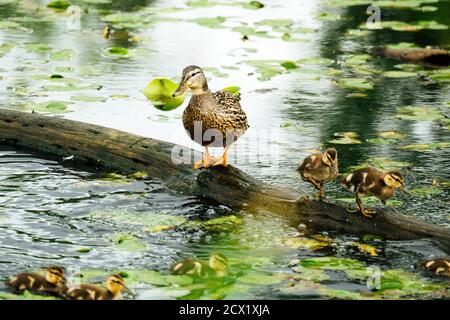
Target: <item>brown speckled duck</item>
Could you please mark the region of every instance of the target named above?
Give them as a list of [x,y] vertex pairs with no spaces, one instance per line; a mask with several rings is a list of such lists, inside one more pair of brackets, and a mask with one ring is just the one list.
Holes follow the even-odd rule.
[[125,285],[123,278],[117,274],[109,276],[106,282],[106,288],[90,284],[83,284],[70,287],[67,291],[66,295],[69,299],[78,300],[121,300],[122,296],[121,293],[124,291],[131,292]]
[[342,181],[342,185],[347,189],[355,194],[357,204],[360,212],[367,217],[371,217],[376,212],[372,209],[368,208],[363,208],[361,198],[363,197],[374,196],[381,200],[382,204],[386,205],[387,200],[393,196],[395,189],[399,189],[403,191],[404,187],[404,180],[401,174],[396,171],[391,171],[386,173],[374,167],[368,167],[366,168],[358,169],[347,175],[345,179]]
[[[228,165],[227,154],[231,145],[247,130],[248,126],[247,118],[245,113],[240,106],[240,100],[239,96],[227,91],[218,91],[213,93],[209,90],[206,78],[201,68],[197,66],[187,66],[182,73],[182,78],[179,86],[173,94],[174,97],[182,94],[188,89],[192,91],[192,96],[188,106],[184,111],[183,116],[183,122],[184,126],[192,140],[205,147],[205,153],[202,160],[194,164],[194,168],[207,167],[219,165]],[[209,153],[208,147],[225,147],[223,155],[218,159],[212,157]]]
[[311,183],[318,190],[318,196],[321,200],[324,196],[324,192],[323,187],[325,182],[328,182],[333,180],[339,175],[338,168],[337,150],[333,148],[329,148],[322,153],[313,154],[304,159],[299,166],[297,170],[300,174],[302,179],[307,182]]
[[67,289],[65,276],[64,275],[64,268],[57,266],[49,266],[46,270],[45,276],[35,273],[27,272],[21,273],[17,275],[6,281],[7,286],[8,286],[16,293],[22,293],[27,290],[33,293],[50,295],[59,296],[64,295]]

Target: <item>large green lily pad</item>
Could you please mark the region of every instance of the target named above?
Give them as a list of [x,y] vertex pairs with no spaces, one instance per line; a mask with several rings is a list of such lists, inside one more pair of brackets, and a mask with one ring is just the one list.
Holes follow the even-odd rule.
[[441,110],[437,108],[426,107],[410,106],[403,107],[397,108],[397,114],[395,117],[402,120],[426,121],[433,121],[442,119],[444,116]]
[[185,96],[184,94],[176,97],[172,97],[172,95],[178,87],[178,84],[167,78],[157,78],[152,80],[143,91],[144,95],[149,99],[156,108],[163,111],[170,111],[175,109],[181,105],[184,101]]

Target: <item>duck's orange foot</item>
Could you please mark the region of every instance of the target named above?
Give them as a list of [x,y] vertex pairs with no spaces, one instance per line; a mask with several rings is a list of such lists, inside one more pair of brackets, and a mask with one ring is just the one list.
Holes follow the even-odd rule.
[[362,213],[364,217],[369,218],[373,218],[373,215],[377,212],[373,209],[367,208],[365,208],[360,212]]
[[211,156],[205,155],[202,160],[199,161],[194,163],[194,169],[196,170],[202,168],[208,168],[215,165],[215,163],[219,160],[216,158]]

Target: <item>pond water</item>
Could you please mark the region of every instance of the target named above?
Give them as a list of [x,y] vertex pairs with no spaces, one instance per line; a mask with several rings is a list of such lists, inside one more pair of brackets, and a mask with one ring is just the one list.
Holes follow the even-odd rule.
[[[402,170],[412,196],[396,195],[389,204],[400,211],[450,228],[450,142],[449,137],[450,69],[433,70],[367,55],[373,45],[410,46],[434,46],[450,49],[450,1],[385,1],[381,11],[381,30],[366,29],[368,1],[352,7],[352,1],[263,1],[264,7],[258,10],[247,2],[187,1],[146,1],[72,0],[67,11],[46,8],[47,1],[0,0],[0,107],[48,113],[55,116],[97,124],[200,149],[188,138],[182,126],[181,115],[187,102],[173,111],[166,112],[155,109],[141,92],[154,77],[166,77],[178,81],[183,67],[194,64],[204,68],[212,91],[233,85],[240,87],[241,103],[249,118],[250,129],[232,148],[230,155],[233,164],[261,180],[312,194],[314,190],[300,180],[295,171],[299,161],[313,149],[332,146],[338,149],[340,172],[347,172],[357,165],[369,164]],[[63,265],[75,276],[83,274],[83,281],[101,282],[110,272],[122,272],[138,299],[193,298],[321,298],[377,299],[382,298],[436,298],[449,296],[448,279],[431,279],[411,268],[422,259],[446,254],[427,241],[392,242],[368,237],[363,239],[335,234],[304,235],[272,212],[237,212],[226,207],[173,193],[157,181],[136,179],[109,172],[91,172],[48,160],[41,156],[1,146],[0,154],[0,278],[5,279],[18,271],[39,269],[50,264]],[[206,259],[213,252],[225,253],[230,263],[231,275],[222,279],[197,279],[169,276],[169,265],[186,258]],[[345,203],[352,197],[335,182],[327,187],[327,196]],[[102,38],[102,30],[107,24],[113,29],[109,39]],[[18,298],[7,293],[0,286],[0,298]],[[375,289],[367,284],[374,279],[380,280]],[[76,26],[79,13],[80,29]]]

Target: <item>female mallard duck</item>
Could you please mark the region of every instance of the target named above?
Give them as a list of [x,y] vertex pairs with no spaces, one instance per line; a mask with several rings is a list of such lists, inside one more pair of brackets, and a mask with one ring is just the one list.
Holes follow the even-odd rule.
[[433,259],[424,261],[419,264],[420,267],[430,273],[437,276],[441,276],[450,277],[450,259],[448,258],[436,258],[438,259]]
[[328,148],[325,152],[312,155],[309,156],[302,161],[297,170],[300,174],[303,180],[312,184],[318,190],[318,196],[321,200],[324,196],[324,192],[323,187],[325,182],[333,181],[338,175],[338,167],[337,150],[333,148]]
[[209,258],[208,262],[196,259],[187,259],[181,262],[174,264],[170,269],[173,274],[178,275],[189,275],[201,277],[214,276],[221,277],[227,275],[228,262],[227,258],[221,254],[212,254]]
[[18,293],[22,293],[26,290],[35,293],[39,294],[39,293],[59,296],[64,295],[67,289],[65,276],[64,275],[64,268],[57,266],[51,266],[46,269],[45,276],[35,273],[24,272],[17,275],[8,280],[6,283],[14,292]]
[[106,282],[106,289],[95,285],[87,284],[83,284],[70,287],[67,291],[66,296],[71,299],[78,300],[120,300],[122,297],[121,293],[124,291],[131,292],[125,285],[123,278],[119,275],[116,274],[109,276]]
[[361,197],[374,196],[381,200],[382,204],[386,206],[386,201],[393,196],[395,189],[404,190],[404,180],[401,174],[396,171],[391,171],[386,173],[376,168],[368,167],[369,168],[364,168],[354,171],[346,176],[342,183],[343,186],[355,194],[359,211],[366,217],[371,217],[376,212],[372,209],[362,207]]
[[[187,66],[182,73],[182,79],[179,86],[173,94],[174,97],[182,94],[189,89],[192,91],[192,96],[188,106],[184,111],[183,116],[183,122],[184,126],[192,140],[205,147],[205,153],[202,160],[194,164],[194,168],[207,167],[219,165],[227,166],[227,154],[231,145],[247,130],[248,126],[247,118],[239,103],[239,96],[229,92],[223,91],[211,92],[208,87],[207,81],[202,69],[196,66]],[[225,148],[223,155],[218,159],[210,156],[208,147],[223,147]]]

